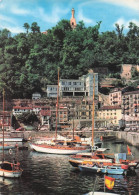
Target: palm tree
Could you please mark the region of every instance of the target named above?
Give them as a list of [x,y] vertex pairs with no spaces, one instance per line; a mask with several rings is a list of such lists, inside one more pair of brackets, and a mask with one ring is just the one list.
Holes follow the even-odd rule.
[[29,28],[30,30],[30,25],[28,23],[24,23],[24,26],[23,26],[26,30],[27,35],[28,33]]

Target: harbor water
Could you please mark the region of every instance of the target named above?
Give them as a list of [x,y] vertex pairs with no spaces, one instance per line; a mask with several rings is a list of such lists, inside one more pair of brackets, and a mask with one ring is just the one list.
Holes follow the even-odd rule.
[[[0,194],[21,195],[67,195],[82,195],[94,190],[97,191],[104,191],[116,193],[123,195],[139,195],[139,169],[136,170],[136,174],[128,176],[119,175],[119,176],[114,175],[111,177],[115,177],[115,184],[114,189],[110,191],[104,187],[104,175],[98,175],[91,173],[80,172],[80,171],[72,167],[69,163],[69,156],[60,155],[56,155],[46,154],[34,152],[29,149],[27,150],[18,150],[18,156],[19,160],[24,171],[20,179],[6,179],[0,178]],[[110,153],[115,152],[127,152],[127,144],[113,144],[112,142],[108,142],[103,144],[103,148],[104,147],[110,148]],[[14,150],[10,155],[9,151],[5,151],[5,160],[12,160],[16,154]],[[139,150],[131,145],[130,148],[134,156],[134,158],[139,160]],[[0,151],[0,156],[2,159],[2,151]]]

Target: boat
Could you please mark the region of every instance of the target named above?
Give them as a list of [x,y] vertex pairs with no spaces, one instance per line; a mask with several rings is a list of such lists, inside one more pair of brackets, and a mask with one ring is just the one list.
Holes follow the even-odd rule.
[[3,92],[3,118],[2,123],[3,139],[3,152],[2,161],[0,163],[0,175],[1,177],[14,178],[19,178],[21,175],[23,171],[20,167],[20,163],[16,160],[14,158],[12,163],[7,161],[5,161],[4,146],[5,148],[4,137],[4,90]]
[[48,140],[48,142],[43,144],[30,143],[30,148],[38,152],[53,154],[71,155],[83,152],[89,152],[90,150],[90,146],[86,145],[82,145],[81,143],[74,139],[74,127],[73,130],[73,139],[71,140],[58,140],[57,137],[57,130],[58,116],[58,112],[59,94],[59,67],[58,69],[58,83],[57,96],[56,113],[56,123],[55,136],[55,140]]
[[[4,151],[5,150],[13,149],[17,146],[14,145],[4,144]],[[3,144],[1,142],[0,145],[0,150],[3,150]]]
[[124,144],[124,140],[117,140],[112,143],[113,144]]
[[[89,152],[90,150],[90,146],[88,149],[85,145],[85,148],[84,146],[76,145],[72,146],[74,145],[60,145],[59,143],[54,145],[42,144],[43,145],[34,144],[30,143],[30,145],[31,149],[35,150],[35,151],[43,153],[56,154],[68,155],[72,155],[83,152]],[[68,142],[65,143],[68,144]]]
[[119,194],[113,193],[105,192],[90,192],[84,195],[121,195]]
[[110,135],[103,135],[105,136],[101,136],[101,140],[104,141],[111,141],[116,139],[116,136]]
[[97,148],[95,152],[85,153],[79,153],[70,157],[69,160],[69,162],[73,167],[78,168],[78,165],[82,164],[83,162],[86,163],[84,162],[89,163],[89,162],[91,163],[95,162],[100,163],[98,162],[103,163],[111,163],[113,162],[113,158],[111,158],[107,157],[104,153],[104,152],[109,149],[105,148]]
[[127,174],[128,166],[127,164],[127,166],[122,168],[122,166],[115,166],[111,165],[113,166],[104,166],[101,170],[102,173],[110,174],[119,175],[124,175],[125,174],[126,175]]
[[135,160],[130,160],[126,159],[126,156],[131,154],[121,153],[114,154],[104,153],[107,149],[102,148],[98,148],[95,152],[91,153],[79,153],[70,157],[69,159],[69,163],[75,168],[79,168],[78,166],[82,164],[90,164],[97,163],[98,165],[109,166],[120,166],[124,167],[128,166],[128,174],[129,172],[133,172],[138,168],[139,162],[139,161]]
[[[23,138],[19,137],[12,137],[8,136],[10,137],[5,137],[5,142],[23,142],[25,140]],[[2,136],[1,138],[0,136],[0,142],[4,141],[3,140]]]
[[101,169],[102,169],[104,168],[100,168],[97,164],[94,163],[93,165],[87,164],[82,164],[78,166],[80,171],[85,171],[95,173],[101,173]]
[[18,163],[14,163],[16,162],[12,163],[6,161],[2,161],[0,164],[0,176],[10,178],[18,178],[22,175],[22,171],[24,171],[20,168],[20,164]]

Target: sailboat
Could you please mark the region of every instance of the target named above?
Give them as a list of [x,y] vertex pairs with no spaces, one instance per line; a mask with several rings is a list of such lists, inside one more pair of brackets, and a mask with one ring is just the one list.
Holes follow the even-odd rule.
[[5,161],[4,146],[5,148],[4,139],[4,90],[3,92],[3,119],[2,123],[3,139],[3,157],[1,162],[0,163],[0,176],[5,177],[13,178],[17,178],[21,176],[23,170],[20,167],[20,163],[16,160],[14,159],[12,163],[7,161]]
[[49,145],[48,143],[42,144],[36,144],[30,143],[30,148],[38,152],[53,154],[54,154],[71,155],[84,152],[89,152],[90,150],[90,146],[84,146],[80,143],[74,140],[69,140],[61,141],[57,140],[57,131],[58,115],[58,110],[59,104],[58,106],[59,100],[59,67],[58,70],[58,81],[57,96],[56,113],[56,123],[55,136],[55,140],[49,142]]
[[78,167],[78,165],[82,163],[85,160],[94,158],[97,159],[99,158],[95,156],[97,150],[98,153],[102,153],[102,151],[108,150],[106,149],[102,149],[95,146],[94,137],[94,119],[95,113],[94,115],[95,111],[95,101],[94,103],[95,99],[95,76],[94,72],[92,72],[93,76],[93,97],[92,112],[92,139],[91,137],[92,145],[92,152],[90,153],[81,153],[83,154],[79,153],[78,155],[78,153],[70,158],[69,161],[72,166],[77,167]]

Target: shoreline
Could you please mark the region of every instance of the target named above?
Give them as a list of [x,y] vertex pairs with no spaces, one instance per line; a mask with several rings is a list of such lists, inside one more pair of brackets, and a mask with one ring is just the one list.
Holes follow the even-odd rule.
[[[121,139],[128,143],[129,144],[134,146],[138,148],[139,148],[139,133],[137,132],[132,132],[116,131],[108,130],[106,131],[95,131],[94,133],[94,137],[100,137],[106,135],[111,135],[116,136],[117,139]],[[55,135],[55,131],[25,131],[26,132],[22,132],[24,139],[29,140],[34,139],[40,137],[54,137]],[[74,134],[77,135],[82,135],[88,137],[92,136],[92,132],[90,131],[75,131]],[[65,131],[58,131],[57,134],[65,136],[67,135],[71,137],[72,137],[72,131],[69,132]]]

